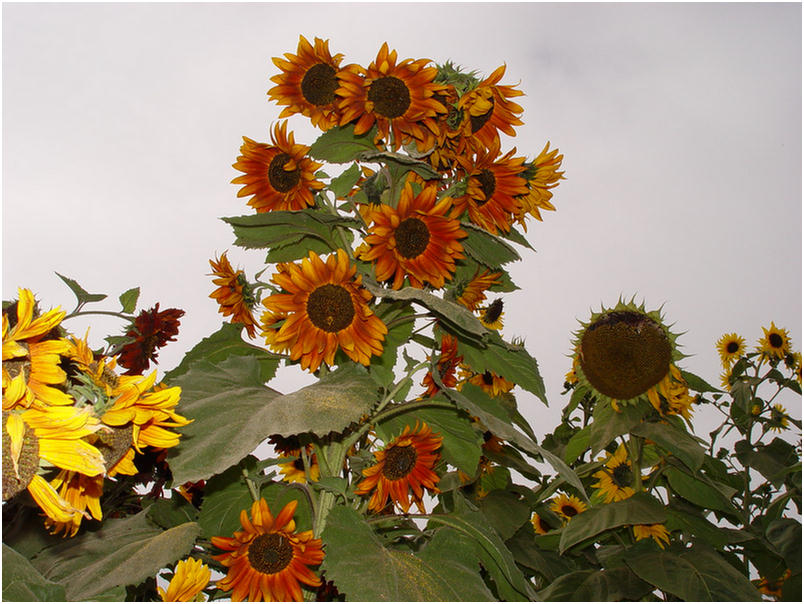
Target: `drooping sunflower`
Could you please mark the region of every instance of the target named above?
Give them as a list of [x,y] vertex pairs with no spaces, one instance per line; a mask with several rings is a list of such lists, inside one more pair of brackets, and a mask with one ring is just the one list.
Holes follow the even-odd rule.
[[276,57],[272,58],[273,63],[282,71],[269,79],[277,85],[268,90],[269,98],[281,105],[286,105],[279,116],[279,120],[300,113],[309,118],[314,126],[325,131],[337,125],[340,117],[335,92],[339,85],[338,74],[343,54],[331,55],[329,48],[329,40],[314,38],[314,47],[305,37],[300,35],[296,54],[284,53],[285,59]]
[[251,506],[251,519],[245,510],[241,511],[240,520],[243,530],[235,532],[233,537],[212,537],[212,545],[226,552],[212,557],[229,569],[226,577],[216,582],[217,586],[224,591],[231,591],[231,600],[236,601],[303,601],[303,594],[300,583],[314,587],[320,586],[321,581],[308,567],[320,565],[324,558],[321,539],[313,539],[312,531],[296,532],[296,525],[293,519],[298,503],[295,499],[285,505],[275,519],[265,500],[261,499]]
[[436,201],[437,188],[434,184],[426,187],[416,196],[411,186],[408,182],[402,191],[397,208],[384,204],[375,206],[370,215],[371,225],[364,245],[357,250],[358,258],[373,262],[377,281],[393,280],[392,289],[401,289],[406,276],[413,287],[422,289],[426,283],[435,288],[441,288],[455,271],[455,261],[464,258],[463,247],[459,240],[468,235],[460,227],[460,222],[448,215],[452,205],[452,199],[448,197]]
[[152,309],[141,311],[124,335],[134,340],[121,348],[118,358],[118,364],[127,369],[125,375],[139,375],[148,369],[150,362],[157,363],[158,349],[173,341],[178,334],[180,323],[179,319],[185,314],[184,310],[173,308],[160,311],[158,302]]
[[664,524],[653,524],[649,525],[633,525],[632,528],[636,541],[647,538],[651,538],[658,544],[661,549],[665,549],[665,544],[669,544],[670,540],[670,535]]
[[209,261],[213,271],[213,282],[218,288],[208,296],[219,303],[219,311],[224,317],[231,316],[233,322],[243,324],[250,338],[255,337],[257,323],[252,312],[256,302],[254,291],[252,287],[248,282],[242,270],[234,271],[224,251],[218,259]]
[[300,360],[301,368],[316,371],[322,363],[333,365],[335,353],[341,348],[353,361],[368,365],[372,355],[380,355],[387,328],[368,306],[372,296],[362,285],[362,275],[356,275],[356,267],[351,264],[345,250],[339,249],[324,261],[312,251],[301,263],[279,263],[278,273],[272,276],[272,281],[281,287],[285,293],[273,294],[263,299],[263,304],[276,318],[285,318],[279,328],[263,325],[267,343],[275,350],[289,350],[291,360]]
[[476,310],[486,297],[485,292],[495,285],[501,284],[500,278],[503,274],[500,272],[493,272],[485,268],[482,272],[478,271],[469,282],[462,286],[457,294],[456,301],[471,310]]
[[650,389],[647,394],[649,400],[656,410],[663,415],[680,415],[689,420],[691,416],[694,399],[689,393],[687,384],[677,367],[671,363],[668,373],[656,387]]
[[74,509],[71,522],[60,522],[47,518],[44,525],[50,530],[51,534],[63,533],[64,537],[73,537],[78,531],[84,517],[91,517],[97,520],[102,520],[102,512],[100,504],[100,499],[103,493],[103,482],[105,477],[101,474],[91,477],[76,472],[63,470],[50,483],[61,497],[69,503]]
[[559,185],[558,181],[564,178],[564,172],[558,170],[563,159],[563,155],[558,155],[558,148],[548,152],[549,141],[537,158],[531,162],[525,164],[526,169],[523,175],[526,179],[529,192],[516,200],[520,203],[514,213],[516,221],[527,231],[525,219],[527,215],[531,215],[538,220],[542,221],[540,210],[554,211],[555,207],[550,202],[553,195],[552,189]]
[[271,136],[272,144],[259,143],[245,137],[236,162],[233,167],[244,174],[233,179],[231,183],[244,185],[237,192],[238,197],[252,196],[246,203],[260,213],[276,210],[300,210],[315,204],[314,191],[322,189],[326,185],[315,178],[315,173],[323,164],[314,161],[307,156],[310,147],[295,143],[293,132],[287,134],[287,121],[276,123]]
[[764,336],[758,341],[757,352],[761,353],[761,358],[770,360],[772,362],[784,359],[786,355],[790,352],[790,338],[787,330],[783,328],[777,328],[772,321],[770,328],[763,327]]
[[614,454],[606,454],[604,468],[592,475],[599,481],[591,486],[599,489],[598,493],[603,499],[605,503],[620,501],[631,497],[635,492],[633,488],[633,471],[631,461],[628,457],[624,444],[620,444]]
[[438,70],[426,59],[397,61],[397,51],[390,51],[387,42],[383,44],[375,60],[365,70],[357,65],[346,66],[339,72],[340,86],[335,93],[340,97],[339,106],[341,111],[340,126],[355,121],[355,134],[359,135],[368,132],[376,123],[377,129],[376,138],[388,142],[394,150],[413,141],[421,151],[434,147],[438,130],[435,117],[447,110],[434,94],[443,90],[445,86],[433,82]]
[[745,352],[745,339],[735,333],[729,334],[724,334],[717,342],[716,346],[724,369],[730,369],[733,365]]
[[425,422],[419,427],[418,422],[412,431],[409,425],[405,427],[401,435],[391,440],[382,450],[373,452],[377,463],[361,472],[365,477],[358,485],[355,491],[356,495],[364,495],[373,492],[369,502],[369,509],[380,513],[385,507],[389,500],[398,505],[405,514],[410,509],[411,503],[415,503],[421,513],[425,512],[422,499],[425,488],[432,493],[439,493],[438,484],[440,477],[432,470],[439,457],[437,450],[441,447],[442,439],[441,435],[433,432]]
[[[458,355],[457,340],[453,335],[442,333],[440,354],[436,366],[442,383],[449,388],[454,388],[457,384],[456,370],[463,357]],[[424,377],[421,385],[426,387],[426,391],[422,396],[423,398],[432,397],[440,391],[440,387],[435,382],[431,371],[428,371]]]
[[538,513],[534,512],[531,517],[530,521],[536,534],[543,535],[549,533],[553,529]]
[[569,495],[561,493],[550,503],[550,509],[563,519],[568,521],[578,514],[584,512],[587,508],[586,504],[577,497],[573,495]]
[[190,558],[179,561],[176,565],[174,574],[168,585],[167,590],[157,587],[160,598],[165,602],[187,602],[196,601],[196,597],[208,586],[211,576],[211,569],[199,559]]

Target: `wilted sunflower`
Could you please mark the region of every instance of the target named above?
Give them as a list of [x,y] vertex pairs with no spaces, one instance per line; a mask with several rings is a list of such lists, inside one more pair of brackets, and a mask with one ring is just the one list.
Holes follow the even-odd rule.
[[790,341],[788,331],[782,328],[777,328],[772,321],[770,328],[763,327],[764,336],[758,342],[757,350],[763,359],[768,358],[771,362],[783,359],[790,351]]
[[504,74],[506,68],[503,64],[459,99],[458,107],[466,116],[464,123],[464,135],[475,150],[489,149],[500,144],[500,130],[511,137],[516,135],[513,127],[523,123],[517,116],[523,112],[522,107],[508,99],[525,94],[512,86],[498,85]]
[[724,334],[718,341],[716,345],[724,369],[730,369],[735,362],[745,353],[745,339],[735,333],[729,334]]
[[55,479],[51,480],[51,485],[56,489],[60,496],[74,508],[71,522],[60,522],[49,519],[45,519],[45,525],[52,534],[64,533],[64,537],[72,537],[77,533],[84,517],[102,520],[102,512],[100,504],[100,499],[103,493],[104,476],[102,474],[92,477],[72,471],[62,470]]
[[[440,354],[436,366],[440,377],[440,381],[448,388],[454,388],[457,384],[456,370],[463,357],[458,355],[457,340],[453,335],[442,333]],[[421,385],[426,387],[426,390],[422,397],[432,397],[440,391],[440,387],[436,385],[431,371],[428,371],[424,377]]]
[[340,126],[355,121],[354,133],[359,135],[369,131],[376,123],[377,129],[376,140],[383,139],[395,149],[414,141],[420,151],[434,147],[438,130],[435,117],[447,109],[434,95],[445,87],[433,82],[438,70],[429,65],[430,59],[408,59],[397,63],[397,51],[389,51],[388,44],[384,42],[376,58],[365,71],[358,65],[347,65],[338,75],[341,84],[335,93],[342,98],[338,104],[342,113]]
[[179,561],[176,565],[174,574],[168,585],[167,590],[157,587],[160,598],[165,602],[186,602],[197,601],[197,597],[210,581],[211,569],[200,560],[192,558],[187,559]]
[[356,275],[356,267],[351,264],[345,250],[339,249],[324,261],[312,251],[301,263],[279,263],[278,272],[271,279],[287,293],[272,294],[263,300],[263,304],[275,318],[285,318],[280,327],[264,326],[267,341],[273,350],[289,351],[291,360],[300,360],[301,368],[316,371],[323,362],[332,366],[337,349],[341,349],[354,361],[368,365],[372,355],[380,355],[387,328],[368,306],[372,296],[362,285],[362,275]]
[[369,504],[369,509],[379,512],[385,508],[389,499],[407,513],[411,505],[410,491],[413,490],[412,499],[421,513],[425,513],[422,499],[425,487],[432,493],[439,493],[437,485],[441,478],[432,470],[439,457],[437,450],[441,447],[442,439],[440,434],[433,432],[424,422],[419,429],[418,421],[413,431],[408,424],[400,436],[393,439],[381,450],[373,453],[378,463],[361,471],[366,478],[359,483],[355,491],[356,495],[365,495],[373,491]]
[[549,533],[553,529],[538,513],[534,512],[531,517],[530,521],[536,534],[543,535]]
[[631,461],[628,457],[625,446],[621,443],[614,454],[607,454],[603,469],[593,474],[593,478],[599,481],[591,486],[597,488],[605,503],[620,501],[631,497],[635,492],[633,488],[633,471]]
[[297,54],[284,53],[285,59],[275,57],[271,60],[282,72],[270,78],[276,85],[268,91],[269,97],[280,105],[287,105],[279,115],[279,120],[300,113],[309,118],[314,126],[325,131],[337,125],[340,117],[335,92],[339,85],[337,76],[343,55],[339,53],[333,56],[328,49],[329,40],[314,38],[314,48],[305,37],[300,35]]
[[669,544],[670,539],[669,532],[663,524],[652,524],[650,525],[633,525],[632,529],[636,540],[638,541],[647,538],[652,538],[659,545],[661,549],[665,549],[665,544]]
[[550,503],[550,509],[559,516],[567,521],[571,520],[574,516],[585,511],[588,507],[579,498],[573,495],[568,495],[561,493]]
[[557,186],[559,180],[563,179],[564,171],[558,171],[564,156],[558,154],[558,148],[548,152],[549,141],[538,157],[532,162],[524,164],[526,169],[523,175],[526,179],[529,193],[516,199],[519,205],[515,212],[515,218],[527,232],[527,226],[524,219],[529,214],[541,221],[540,209],[554,211],[555,207],[550,203],[553,194],[551,190]]
[[157,363],[157,350],[163,347],[169,342],[175,341],[175,337],[179,332],[180,319],[186,312],[180,309],[172,308],[160,311],[158,302],[152,309],[143,311],[137,316],[125,335],[133,340],[121,348],[118,358],[118,364],[127,369],[125,375],[140,375],[148,368],[151,361]]
[[288,135],[286,121],[276,124],[271,135],[272,144],[259,143],[245,137],[236,162],[233,167],[244,174],[233,179],[231,183],[244,185],[237,193],[238,197],[252,196],[246,203],[260,213],[276,210],[300,210],[315,204],[313,191],[322,189],[326,185],[315,178],[315,173],[323,164],[315,162],[307,156],[310,147],[296,143],[292,132]]
[[370,215],[371,225],[364,244],[357,253],[362,260],[374,262],[375,274],[378,281],[393,280],[392,289],[401,289],[406,276],[413,287],[422,289],[426,283],[435,288],[442,288],[446,280],[451,279],[455,269],[455,261],[464,258],[463,247],[459,240],[466,237],[466,232],[461,229],[459,221],[448,216],[452,206],[452,198],[446,197],[436,201],[436,185],[427,186],[416,196],[409,182],[402,191],[397,208],[384,204],[375,206]]
[[293,517],[298,503],[295,499],[287,503],[275,519],[265,500],[261,499],[251,506],[251,520],[246,511],[241,511],[240,520],[243,530],[235,532],[233,538],[212,537],[211,541],[214,546],[226,552],[212,557],[229,569],[226,577],[216,582],[217,586],[224,591],[232,591],[231,596],[232,601],[303,601],[303,595],[300,582],[313,587],[319,586],[322,582],[308,567],[320,565],[324,558],[321,539],[313,539],[312,531],[296,532]]
[[500,278],[503,272],[493,272],[485,268],[481,273],[479,269],[469,282],[462,286],[457,294],[456,301],[471,310],[476,310],[486,297],[485,292],[495,285],[501,284]]
[[233,322],[244,324],[249,337],[255,337],[257,324],[252,312],[256,302],[255,296],[252,286],[248,283],[242,270],[234,271],[224,251],[218,259],[209,261],[213,271],[212,275],[216,277],[212,281],[218,288],[208,296],[214,299],[219,303],[219,311],[224,317],[231,316]]

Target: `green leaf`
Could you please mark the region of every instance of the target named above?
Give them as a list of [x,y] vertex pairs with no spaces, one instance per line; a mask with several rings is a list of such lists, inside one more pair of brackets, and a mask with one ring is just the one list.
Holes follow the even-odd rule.
[[430,569],[437,569],[440,576],[448,579],[449,589],[455,594],[449,597],[451,601],[471,602],[476,601],[494,601],[494,597],[485,584],[480,573],[480,559],[474,550],[475,545],[469,537],[449,527],[443,527],[436,530],[432,538],[423,550],[417,555]]
[[518,530],[526,523],[530,526],[529,520],[531,515],[530,506],[516,494],[510,491],[495,490],[488,493],[479,503],[480,510],[486,517],[488,522],[503,540],[507,540],[515,535]]
[[207,481],[205,488],[205,496],[202,502],[198,522],[205,538],[210,538],[214,536],[231,536],[235,530],[242,530],[239,518],[241,510],[250,510],[253,500],[244,479],[243,470],[247,471],[254,468],[257,460],[253,457],[249,456],[239,464],[235,465]]
[[674,467],[666,467],[664,474],[668,480],[673,491],[685,499],[695,504],[708,509],[721,511],[730,514],[735,514],[736,510],[729,500],[725,495],[713,486]]
[[750,537],[750,535],[742,531],[724,529],[713,524],[703,517],[671,507],[667,510],[668,518],[664,525],[668,531],[682,530],[688,535],[701,539],[715,547],[723,547],[730,544],[741,542]]
[[338,198],[343,198],[350,192],[361,176],[361,172],[359,166],[353,163],[350,167],[330,182],[329,189]]
[[140,287],[136,287],[126,291],[120,295],[119,300],[121,304],[123,313],[133,313],[136,308],[140,293]]
[[794,519],[788,518],[784,518],[770,522],[766,531],[766,537],[773,547],[785,561],[789,569],[801,568],[802,562],[802,527],[800,522]]
[[563,458],[567,464],[571,464],[576,461],[581,454],[588,448],[591,436],[591,425],[587,425],[582,429],[575,433],[570,439],[565,448]]
[[702,466],[706,456],[706,452],[697,439],[683,429],[672,424],[661,422],[643,422],[630,429],[632,434],[651,440],[677,457],[692,471],[696,471]]
[[409,341],[414,327],[415,320],[411,318],[415,313],[409,304],[401,302],[381,303],[376,306],[374,312],[386,325],[392,322],[397,322],[389,328],[383,343],[383,353],[379,357],[373,356],[371,360],[372,366],[380,365],[392,372],[396,364],[398,349]]
[[710,548],[697,543],[691,549],[678,551],[661,551],[642,555],[627,559],[626,563],[642,580],[678,597],[684,601],[758,601],[762,599],[758,590],[749,580]]
[[712,392],[718,393],[723,391],[722,390],[714,387],[709,384],[703,379],[696,375],[687,371],[681,370],[682,377],[691,390],[701,393]]
[[68,286],[75,295],[79,304],[95,302],[104,300],[107,296],[106,294],[91,294],[78,284],[78,282],[62,275],[57,272],[55,274]]
[[159,499],[147,508],[147,515],[150,520],[161,527],[167,529],[189,522],[193,522],[197,520],[199,514],[197,509],[180,494],[174,490],[170,499]]
[[477,262],[491,269],[496,269],[508,263],[522,259],[517,251],[509,244],[502,239],[493,235],[482,229],[469,223],[461,223],[461,228],[467,233],[467,237],[461,240],[466,254]]
[[591,455],[593,456],[606,447],[616,437],[627,433],[640,423],[644,417],[652,411],[652,406],[646,402],[641,400],[634,404],[620,404],[620,411],[615,411],[607,401],[598,401],[593,411],[593,419],[590,438]]
[[361,153],[357,160],[364,162],[370,162],[382,163],[397,168],[398,172],[406,171],[412,171],[426,180],[442,180],[442,175],[431,167],[428,163],[413,158],[408,155],[398,153],[379,151],[374,150]]
[[2,553],[2,600],[7,601],[64,601],[66,598],[64,586],[48,580],[23,556],[3,542]]
[[200,526],[192,521],[164,531],[151,525],[144,510],[136,515],[122,519],[111,518],[105,519],[100,529],[94,532],[88,532],[55,546],[47,548],[34,557],[32,563],[48,580],[64,584],[66,600],[91,599],[115,587],[136,584],[153,575],[166,566],[187,555],[200,532]]
[[666,520],[667,514],[663,505],[655,499],[645,493],[637,493],[624,500],[591,508],[584,512],[573,517],[562,532],[560,543],[561,554],[576,544],[610,529],[622,526],[641,524],[653,524],[662,523]]
[[332,163],[346,163],[358,159],[363,153],[376,151],[377,149],[373,141],[376,133],[376,126],[360,136],[354,134],[354,125],[349,125],[335,127],[322,134],[310,147],[308,154],[312,158]]
[[555,551],[541,548],[537,545],[532,526],[528,523],[524,526],[510,539],[506,541],[506,546],[511,552],[518,564],[533,571],[537,574],[541,574],[548,582],[552,582],[557,577],[573,571],[577,568],[570,557],[561,556]]
[[745,441],[739,441],[735,449],[739,460],[744,466],[749,466],[759,472],[778,489],[784,482],[786,476],[789,472],[796,471],[796,464],[798,460],[798,456],[793,445],[776,436],[768,445],[757,444],[755,448],[749,447]]
[[503,233],[503,237],[527,248],[532,250],[534,249],[529,242],[525,236],[521,233],[512,225],[507,233]]
[[546,588],[539,592],[539,597],[545,601],[580,601],[589,602],[612,601],[637,601],[652,590],[652,586],[641,580],[627,567],[622,566],[616,568],[601,570],[583,570],[572,572],[557,578]]

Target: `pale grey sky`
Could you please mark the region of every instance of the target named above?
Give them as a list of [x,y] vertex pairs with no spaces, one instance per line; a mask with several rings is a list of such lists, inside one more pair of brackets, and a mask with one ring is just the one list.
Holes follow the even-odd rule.
[[[506,297],[504,337],[521,336],[541,367],[551,405],[549,412],[528,393],[519,394],[520,409],[541,435],[554,425],[566,400],[560,397],[572,333],[589,312],[635,294],[650,310],[662,305],[689,356],[681,365],[718,385],[720,368],[714,342],[725,332],[737,331],[752,344],[772,321],[789,330],[796,349],[801,350],[801,130],[801,4],[782,4],[460,4],[3,4],[3,299],[15,297],[17,285],[30,288],[48,305],[72,309],[72,295],[53,272],[71,276],[92,292],[110,293],[109,308],[124,290],[139,284],[143,304],[186,309],[178,341],[160,351],[160,371],[174,367],[187,349],[220,326],[207,259],[229,248],[229,258],[254,276],[264,255],[235,248],[230,228],[216,218],[251,213],[230,182],[242,135],[265,142],[280,110],[265,94],[276,71],[270,58],[295,51],[299,36],[329,38],[331,51],[344,53],[346,62],[370,63],[385,40],[403,58],[448,59],[487,75],[503,62],[508,66],[502,84],[520,84],[524,123],[515,138],[503,137],[503,152],[515,145],[520,155],[536,156],[547,140],[562,151],[567,179],[555,190],[556,212],[545,212],[543,223],[530,221],[528,235],[535,249],[510,269],[522,290]],[[311,144],[317,133],[298,115],[289,124],[299,142]],[[122,327],[116,320],[96,320],[92,343]],[[305,381],[288,370],[275,387],[288,392]],[[800,418],[800,397],[787,402],[789,412]],[[67,326],[82,335],[87,323],[76,321]]]

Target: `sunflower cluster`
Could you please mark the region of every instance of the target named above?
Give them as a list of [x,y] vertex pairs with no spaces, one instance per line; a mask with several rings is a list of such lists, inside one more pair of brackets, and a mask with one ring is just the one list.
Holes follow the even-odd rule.
[[[45,523],[53,533],[75,536],[84,518],[102,519],[101,501],[106,477],[138,474],[133,457],[147,448],[164,449],[178,445],[180,435],[172,430],[190,422],[175,411],[180,395],[180,388],[164,388],[156,384],[156,375],[119,375],[116,370],[117,360],[93,353],[86,341],[69,335],[61,325],[66,313],[57,308],[41,314],[30,290],[19,288],[18,299],[3,312],[3,498],[6,502],[26,490],[45,514]],[[158,306],[152,311],[146,311],[129,341],[143,350],[138,340],[145,333],[161,333],[166,340],[176,333],[171,329],[149,329],[157,322],[173,325],[176,308],[166,317],[159,315]],[[123,357],[136,364],[141,356],[134,350]],[[161,341],[152,341],[146,352],[151,355]]]

